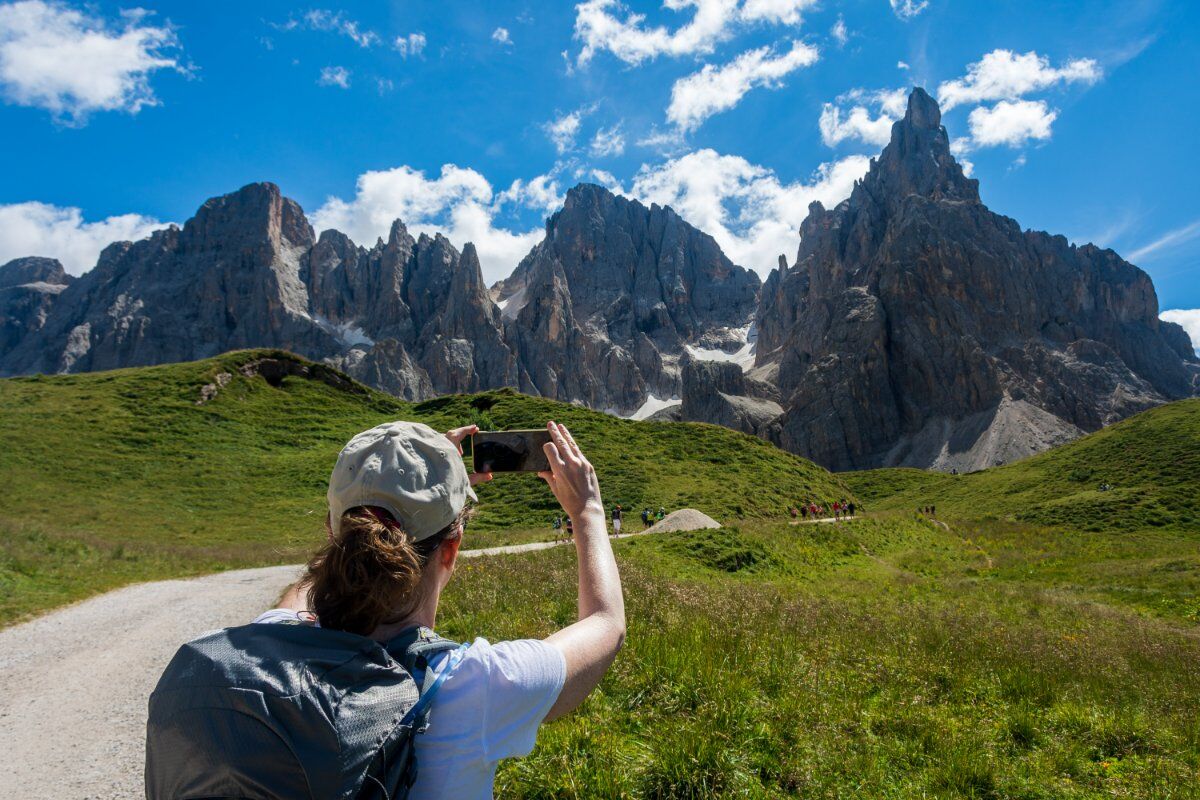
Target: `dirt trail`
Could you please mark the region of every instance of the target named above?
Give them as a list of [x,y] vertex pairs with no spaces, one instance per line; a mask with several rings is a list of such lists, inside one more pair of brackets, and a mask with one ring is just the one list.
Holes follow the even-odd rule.
[[[143,770],[146,703],[159,675],[180,644],[210,630],[245,623],[272,604],[301,571],[298,565],[226,572],[200,578],[138,584],[101,595],[0,632],[0,798],[107,800],[144,797]],[[535,551],[569,544],[565,542],[539,542],[461,552],[460,556],[470,558]]]

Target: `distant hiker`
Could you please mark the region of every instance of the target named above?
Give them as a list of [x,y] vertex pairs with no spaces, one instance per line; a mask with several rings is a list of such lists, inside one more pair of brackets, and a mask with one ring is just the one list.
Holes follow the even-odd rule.
[[643,508],[645,509],[641,512],[641,516],[643,523],[644,528],[649,528],[651,524],[650,520],[651,514],[649,508]]
[[327,530],[300,583],[288,590],[278,607],[260,615],[250,624],[209,633],[179,648],[149,700],[144,776],[146,800],[225,797],[398,799],[491,798],[497,763],[532,751],[540,724],[573,711],[599,683],[624,642],[625,619],[619,574],[605,531],[605,516],[596,473],[566,428],[548,422],[551,441],[544,446],[551,468],[540,474],[562,506],[570,528],[578,524],[578,620],[541,640],[450,642],[434,633],[439,599],[454,572],[475,483],[492,476],[468,474],[461,458],[461,441],[478,429],[471,425],[442,435],[422,424],[396,421],[358,434],[340,453],[329,484]]
[[848,513],[850,517],[854,517],[856,512],[856,505],[853,501],[848,504]]
[[656,520],[659,521],[663,520],[666,514],[665,507],[660,506],[656,516]]
[[619,535],[621,531],[623,511],[621,505],[617,504],[612,511],[612,529],[614,535]]
[[796,506],[789,506],[788,512],[791,517],[795,519],[799,516],[799,512]]
[[802,521],[806,520],[808,515],[808,508],[806,504],[801,504],[799,508],[800,515]]
[[568,541],[573,540],[574,534],[573,523],[572,519],[568,516],[565,522],[565,539]]
[[815,503],[811,503],[809,507],[809,512],[811,517],[815,520],[818,518],[818,507]]
[[932,505],[930,507],[930,516],[932,517],[936,517],[936,506]]
[[559,541],[563,525],[561,515],[556,515],[553,520],[553,529],[555,533],[554,541]]

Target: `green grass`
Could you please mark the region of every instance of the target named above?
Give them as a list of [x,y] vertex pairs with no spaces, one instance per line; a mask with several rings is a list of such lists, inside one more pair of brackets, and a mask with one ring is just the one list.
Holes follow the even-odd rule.
[[[1200,398],[1159,406],[1063,446],[1009,465],[958,476],[908,469],[885,469],[840,475],[871,508],[914,508],[935,503],[939,512],[964,519],[989,515],[1074,531],[1200,530],[1200,492],[1196,492],[1200,470]],[[1108,484],[1114,488],[1101,492],[1100,485]]]
[[[1200,773],[1200,636],[1180,619],[1151,619],[1122,604],[1095,602],[1085,593],[1034,585],[1012,548],[999,563],[976,542],[911,517],[886,515],[863,523],[817,527],[753,521],[729,530],[673,534],[629,540],[618,545],[631,625],[626,650],[580,712],[543,730],[533,756],[502,765],[496,792],[505,797],[904,797],[1039,798],[1196,797]],[[544,635],[574,617],[574,560],[566,550],[488,559],[459,574],[444,603],[439,625],[447,635],[467,639],[485,630],[492,639]],[[1091,554],[1067,542],[1058,554],[1063,569],[1084,568]],[[1010,540],[1005,530],[990,530],[987,544]],[[1143,556],[1123,555],[1132,570]]]
[[[274,386],[262,377],[243,377],[237,368],[264,355],[301,361],[287,354],[249,350],[199,362],[67,376],[0,380],[0,469],[5,485],[0,495],[0,615],[7,621],[131,581],[303,560],[322,536],[326,483],[338,450],[354,433],[384,421],[409,418],[443,429],[474,422],[501,428],[542,427],[550,417],[568,424],[600,473],[606,502],[630,509],[695,507],[725,521],[779,514],[801,498],[835,499],[850,492],[829,472],[760,441],[716,426],[633,422],[565,404],[504,391],[441,398],[415,406],[350,382],[336,387],[320,379],[291,376]],[[546,486],[534,475],[505,475],[479,488],[480,507],[468,531],[468,547],[484,547],[552,537],[550,521],[558,509]],[[198,404],[202,388],[222,372],[237,376],[208,403]],[[313,365],[319,375],[338,377],[333,371]]]
[[[263,354],[239,353],[204,362],[88,375],[0,380],[0,610],[4,623],[132,581],[299,560],[320,539],[325,481],[339,446],[354,432],[387,419],[418,419],[442,429],[474,421],[489,427],[533,427],[552,417],[568,423],[597,465],[606,500],[629,508],[694,506],[725,522],[725,528],[633,538],[616,543],[630,621],[626,648],[581,710],[543,729],[533,755],[501,765],[496,794],[516,798],[1200,798],[1200,556],[1196,520],[1200,402],[1177,402],[1019,464],[961,477],[896,469],[835,476],[749,437],[709,426],[630,422],[574,407],[500,391],[410,405],[353,384],[338,389],[319,380],[236,378],[208,404],[197,405],[201,385]],[[442,602],[438,629],[456,639],[542,637],[576,618],[576,563],[570,547],[463,561]],[[552,498],[531,476],[510,476],[480,489],[481,511],[466,533],[471,548],[548,538]],[[849,524],[791,525],[784,509],[799,499],[829,500],[856,496],[872,513]],[[933,502],[949,526],[914,511]]]

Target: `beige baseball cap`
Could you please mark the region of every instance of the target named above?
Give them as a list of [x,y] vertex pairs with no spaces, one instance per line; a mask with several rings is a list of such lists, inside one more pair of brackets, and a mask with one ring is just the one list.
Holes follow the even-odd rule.
[[466,468],[455,446],[444,435],[421,423],[398,421],[380,425],[354,436],[340,453],[329,482],[328,499],[332,532],[337,536],[343,512],[358,506],[378,506],[388,511],[415,542],[440,532],[452,522],[469,500],[477,501]]

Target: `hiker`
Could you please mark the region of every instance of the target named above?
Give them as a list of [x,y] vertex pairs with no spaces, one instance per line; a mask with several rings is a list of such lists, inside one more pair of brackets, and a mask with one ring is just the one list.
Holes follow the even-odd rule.
[[612,511],[612,525],[613,535],[620,535],[622,524],[623,509],[621,505],[617,504]]
[[800,516],[802,521],[806,520],[808,515],[808,510],[807,505],[802,503],[799,508]]
[[561,515],[556,515],[553,520],[552,525],[554,532],[554,541],[558,542],[560,538],[563,525]]
[[849,517],[854,518],[856,511],[856,505],[853,501],[848,504],[848,509]]
[[788,511],[789,514],[793,520],[799,517],[799,512],[796,506],[789,506]]
[[572,541],[574,537],[573,520],[568,516],[565,522],[565,541]]
[[605,530],[605,516],[596,473],[565,426],[547,423],[551,439],[544,447],[551,469],[540,474],[578,530],[578,620],[541,640],[450,642],[434,633],[439,598],[453,574],[475,485],[491,475],[468,475],[461,456],[461,441],[478,429],[472,425],[441,434],[419,423],[395,422],[358,434],[340,453],[329,484],[327,530],[301,581],[251,624],[209,633],[181,647],[149,700],[145,765],[146,800],[210,797],[407,799],[438,798],[491,798],[498,761],[530,753],[540,724],[575,710],[597,685],[623,644],[625,623],[621,583]]
[[930,516],[936,518],[936,506],[932,505],[930,507]]
[[650,519],[650,512],[649,508],[643,508],[645,509],[641,512],[641,516],[643,523],[644,528],[649,528],[651,524]]
[[665,507],[660,506],[656,516],[656,521],[662,521],[666,514]]

